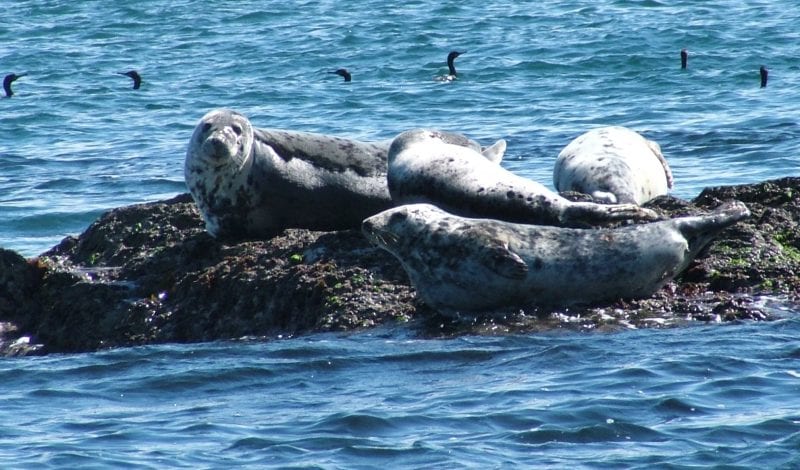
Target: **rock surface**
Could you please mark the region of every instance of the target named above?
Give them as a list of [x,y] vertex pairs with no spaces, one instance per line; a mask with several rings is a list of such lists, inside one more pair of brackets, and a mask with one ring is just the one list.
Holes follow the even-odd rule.
[[584,308],[546,312],[531,308],[493,316],[452,319],[439,316],[418,302],[399,263],[390,254],[371,246],[357,230],[325,233],[291,229],[267,241],[220,242],[206,234],[199,214],[187,193],[167,201],[123,207],[107,212],[78,237],[69,237],[37,258],[27,259],[12,251],[0,249],[0,356],[89,351],[105,348],[169,342],[190,342],[249,337],[287,337],[311,332],[342,331],[406,322],[422,336],[533,331],[556,328],[599,329],[672,326],[686,323],[773,319],[767,300],[776,296],[785,304],[800,303],[800,178],[787,178],[748,185],[708,188],[692,201],[662,196],[646,206],[671,217],[706,211],[731,198],[745,202],[754,215],[725,231],[675,280],[649,299],[623,301]]

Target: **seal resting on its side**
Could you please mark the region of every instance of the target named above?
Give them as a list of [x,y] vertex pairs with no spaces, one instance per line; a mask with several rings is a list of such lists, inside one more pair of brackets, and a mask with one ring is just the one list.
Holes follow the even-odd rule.
[[415,129],[400,134],[392,141],[388,155],[389,162],[387,179],[390,193],[396,205],[425,202],[436,205],[452,213],[468,217],[483,217],[521,223],[552,225],[583,226],[624,219],[657,219],[656,213],[633,204],[609,205],[570,201],[549,190],[542,184],[516,175],[498,165],[489,162],[473,149],[449,144],[437,130]]
[[430,204],[416,204],[396,207],[366,219],[361,230],[372,243],[390,252],[401,262],[420,298],[427,304],[443,313],[470,312],[490,312],[496,309],[529,305],[562,306],[628,298],[649,297],[675,276],[723,229],[748,216],[750,212],[742,202],[734,201],[717,208],[713,213],[616,228],[580,229],[510,223],[496,220],[464,218],[450,214]]
[[642,204],[658,196],[666,194],[673,185],[673,177],[669,166],[656,142],[646,139],[631,129],[617,126],[611,126],[591,130],[579,136],[572,141],[560,152],[554,166],[553,183],[558,192],[574,191],[591,195],[595,200],[605,203],[625,203]]
[[374,244],[388,251],[401,262],[419,296],[426,304],[444,313],[467,312],[490,312],[495,309],[533,305],[556,307],[628,298],[648,297],[683,270],[696,255],[723,229],[750,215],[750,211],[738,200],[719,206],[713,213],[614,228],[583,229],[517,224],[489,219],[471,219],[450,214],[430,204],[414,204],[392,208],[364,220],[361,231]]
[[[301,228],[323,231],[358,228],[363,219],[393,206],[386,182],[388,141],[371,143],[319,134],[271,129],[255,129],[246,116],[233,110],[217,109],[206,114],[197,125],[188,145],[184,169],[186,183],[205,220],[207,230],[212,236],[228,238],[270,238],[286,228]],[[459,134],[444,132],[448,141],[482,151],[478,143]],[[501,140],[484,151],[485,158],[500,161],[505,149],[505,141]]]

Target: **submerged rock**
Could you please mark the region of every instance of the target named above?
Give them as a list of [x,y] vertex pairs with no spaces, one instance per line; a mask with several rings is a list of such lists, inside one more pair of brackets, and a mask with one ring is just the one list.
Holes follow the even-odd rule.
[[268,241],[218,242],[204,231],[201,217],[188,194],[165,201],[123,207],[107,212],[78,237],[69,237],[37,258],[27,260],[12,251],[0,249],[0,355],[90,351],[104,348],[168,342],[189,342],[248,337],[288,337],[311,332],[352,330],[419,319],[411,325],[423,336],[539,330],[557,328],[602,329],[626,327],[661,327],[690,322],[722,322],[746,319],[763,320],[772,318],[762,296],[780,296],[790,302],[800,301],[800,178],[788,178],[749,185],[708,188],[691,202],[664,195],[645,205],[668,217],[707,211],[729,199],[744,201],[754,215],[726,230],[699,255],[681,275],[651,298],[616,302],[579,309],[544,311],[534,308],[506,312],[505,317],[449,319],[435,314],[417,300],[404,271],[391,255],[369,244],[358,231],[324,232],[291,229]]

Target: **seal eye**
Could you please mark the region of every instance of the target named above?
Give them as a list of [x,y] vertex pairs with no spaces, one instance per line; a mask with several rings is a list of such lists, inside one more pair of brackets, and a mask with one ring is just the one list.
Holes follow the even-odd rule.
[[237,125],[233,125],[232,128],[232,129],[237,136],[240,136],[242,132],[242,128],[241,127]]
[[210,123],[205,123],[202,125],[201,132],[202,134],[206,134],[211,128],[212,127]]

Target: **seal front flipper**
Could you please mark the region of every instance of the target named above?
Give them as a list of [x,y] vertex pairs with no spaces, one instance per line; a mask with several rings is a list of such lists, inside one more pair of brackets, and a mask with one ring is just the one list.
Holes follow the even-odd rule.
[[[483,245],[477,254],[476,259],[478,263],[495,274],[513,280],[520,280],[525,278],[528,273],[528,266],[520,256],[509,249],[507,244],[481,236],[476,237]],[[475,235],[474,233],[469,236]]]

